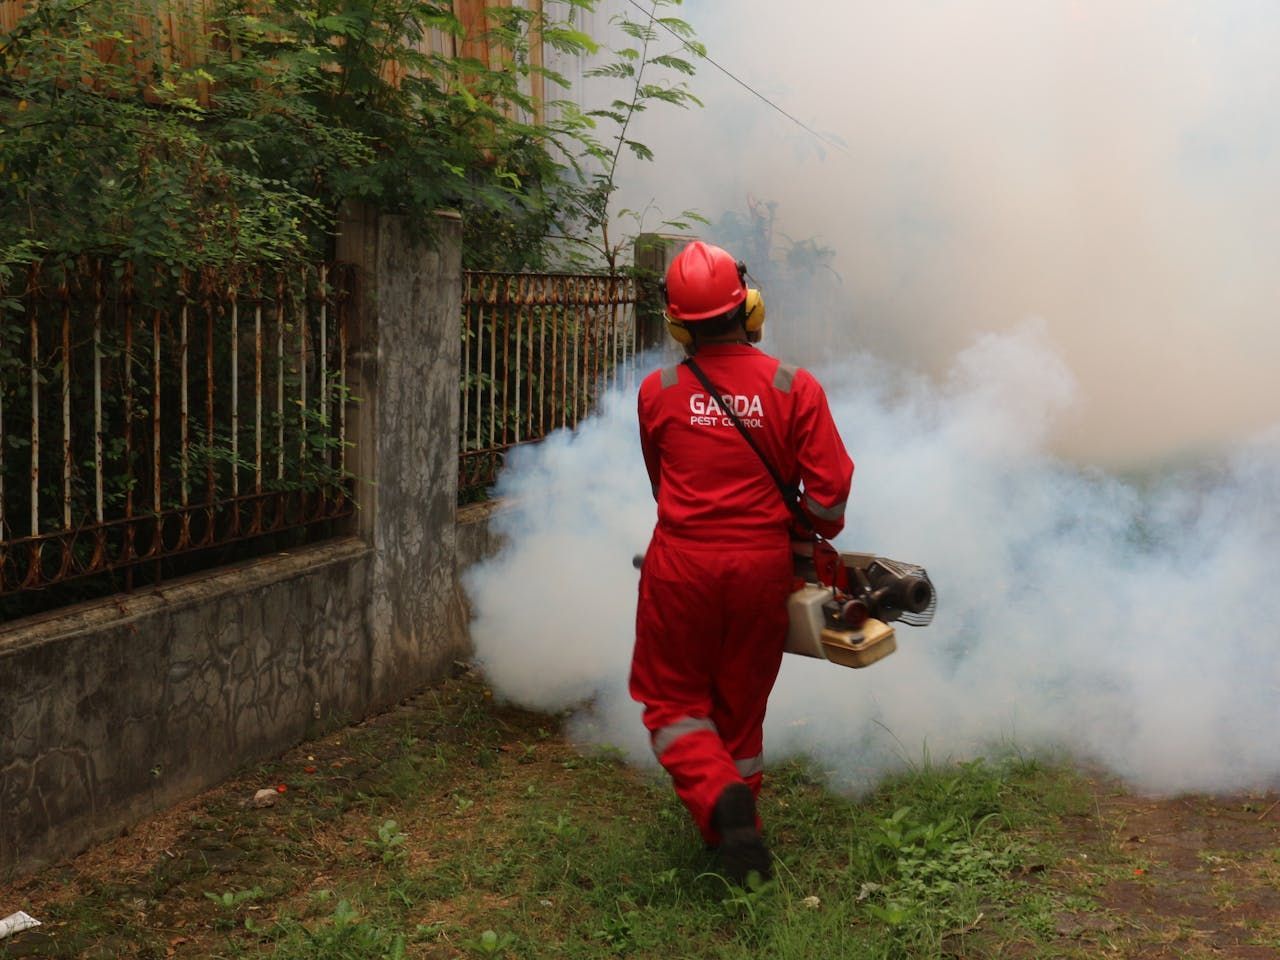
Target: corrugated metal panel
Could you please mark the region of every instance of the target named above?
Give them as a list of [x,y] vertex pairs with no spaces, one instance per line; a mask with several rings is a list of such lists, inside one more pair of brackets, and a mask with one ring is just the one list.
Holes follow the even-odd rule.
[[[207,0],[157,0],[150,8],[140,4],[137,9],[145,12],[130,21],[113,25],[128,37],[128,42],[105,41],[92,44],[92,51],[105,63],[131,66],[138,77],[152,76],[157,65],[200,63],[211,40],[207,23],[210,4]],[[38,5],[32,0],[0,0],[0,31],[7,32],[17,29],[26,15]],[[202,81],[193,93],[202,100],[207,100],[208,86]]]
[[26,4],[20,0],[0,0],[0,31],[9,32],[15,28],[22,16]]
[[[106,43],[94,45],[96,54],[106,62],[131,63],[140,76],[146,76],[156,62],[194,64],[203,60],[210,36],[207,24],[211,3],[207,0],[153,0],[152,13],[122,27],[134,41],[129,44]],[[485,12],[486,6],[509,7],[513,4],[541,13],[544,0],[453,0],[454,12],[464,26],[465,36],[460,41],[445,31],[431,30],[422,45],[423,52],[476,58],[491,68],[501,67],[504,52],[483,38],[491,26]],[[35,6],[34,0],[0,0],[0,31],[9,32],[17,27],[27,11]],[[540,102],[544,97],[541,77],[533,77],[524,90]],[[540,44],[535,44],[530,59],[539,67],[545,58]],[[404,73],[391,64],[386,78],[397,83]],[[207,97],[207,90],[201,89],[201,98]]]

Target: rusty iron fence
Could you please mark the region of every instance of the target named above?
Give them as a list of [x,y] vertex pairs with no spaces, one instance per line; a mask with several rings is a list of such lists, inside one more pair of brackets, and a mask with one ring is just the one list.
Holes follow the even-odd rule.
[[275,274],[247,273],[233,280],[217,273],[158,272],[145,277],[129,268],[82,259],[64,265],[36,265],[0,294],[9,308],[0,314],[0,601],[102,574],[114,589],[131,586],[138,568],[150,579],[163,577],[162,562],[339,519],[352,512],[346,457],[348,314],[356,277],[347,266],[321,266]]
[[465,272],[460,453],[460,498],[473,499],[495,480],[508,449],[541,439],[556,429],[575,427],[591,410],[602,393],[621,378],[634,377],[637,348],[637,287],[630,277],[601,275],[524,274],[471,271]]

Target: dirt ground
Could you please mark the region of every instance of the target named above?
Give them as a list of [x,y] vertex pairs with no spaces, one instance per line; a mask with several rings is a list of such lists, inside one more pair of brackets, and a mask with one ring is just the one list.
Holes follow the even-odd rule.
[[1280,957],[1280,799],[1273,795],[1222,797],[1189,796],[1160,799],[1135,796],[1095,783],[1096,815],[1073,826],[1080,842],[1074,868],[1088,874],[1088,848],[1113,849],[1128,866],[1128,874],[1107,879],[1095,893],[1103,909],[1076,916],[1062,915],[1058,935],[1096,940],[1104,953],[1147,958],[1221,957],[1254,960]]

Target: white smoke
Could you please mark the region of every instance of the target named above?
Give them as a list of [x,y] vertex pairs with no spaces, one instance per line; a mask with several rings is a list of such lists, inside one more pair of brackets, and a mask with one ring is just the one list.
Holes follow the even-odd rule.
[[[624,157],[618,206],[642,209],[651,200],[669,214],[691,207],[716,220],[725,211],[745,213],[748,196],[776,203],[775,256],[793,240],[817,239],[835,249],[841,296],[834,318],[826,305],[788,304],[789,356],[809,356],[842,340],[936,376],[977,333],[1006,330],[1029,315],[1045,319],[1047,335],[1082,387],[1078,404],[1055,423],[1054,449],[1095,462],[1129,466],[1155,455],[1211,449],[1222,439],[1238,440],[1280,419],[1280,392],[1271,387],[1280,346],[1280,284],[1275,283],[1280,236],[1280,75],[1273,56],[1280,43],[1280,5],[1262,0],[1042,0],[912,0],[779,4],[770,0],[689,0],[675,12],[693,23],[715,59],[770,100],[846,149],[825,144],[704,61],[690,85],[707,106],[686,111],[651,107],[628,134],[656,149],[652,164]],[[823,321],[821,344],[804,343],[808,321]],[[606,7],[640,17],[630,0],[607,0]]]
[[[1153,790],[1222,789],[1280,782],[1280,594],[1271,585],[1279,537],[1280,393],[1273,386],[1280,349],[1280,177],[1279,7],[1263,0],[1080,0],[789,4],[687,0],[682,10],[718,62],[847,150],[829,148],[705,63],[691,83],[705,110],[646,110],[628,134],[656,149],[652,165],[623,158],[619,206],[743,212],[748,195],[778,204],[774,240],[817,238],[835,249],[838,280],[810,304],[769,299],[770,351],[816,369],[858,468],[843,547],[925,564],[940,589],[939,617],[929,629],[901,628],[898,653],[862,672],[786,657],[765,730],[767,751],[816,753],[847,779],[865,784],[922,754],[968,758],[1009,742],[1029,751],[1058,746]],[[544,709],[579,707],[580,734],[647,754],[638,708],[626,696],[637,576],[628,559],[644,547],[655,519],[629,395],[614,396],[580,431],[513,454],[499,491],[516,504],[498,520],[510,543],[499,557],[469,572],[477,649],[501,694]],[[606,0],[594,28],[612,12],[638,13],[628,0]]]
[[[1280,740],[1270,734],[1280,720],[1280,595],[1270,587],[1279,527],[1272,496],[1280,470],[1280,435],[1270,434],[1244,446],[1213,469],[1129,483],[1049,455],[1047,438],[1073,402],[1073,380],[1038,323],[1008,334],[984,336],[958,356],[940,386],[862,355],[819,372],[857,468],[843,547],[921,563],[928,567],[941,596],[938,618],[928,629],[899,628],[899,652],[864,671],[787,656],[770,707],[765,746],[772,757],[798,752],[818,756],[848,780],[865,785],[927,751],[935,757],[969,758],[1011,743],[1024,750],[1058,748],[1107,767],[1146,790],[1219,789],[1273,782],[1280,776]],[[625,746],[639,759],[647,752],[637,706],[626,695],[638,576],[628,561],[647,544],[655,512],[637,441],[633,395],[615,395],[578,431],[517,452],[498,489],[514,505],[497,516],[509,543],[498,557],[471,570],[466,579],[477,613],[472,629],[479,657],[498,692],[516,701],[549,710],[583,705],[581,735]]]

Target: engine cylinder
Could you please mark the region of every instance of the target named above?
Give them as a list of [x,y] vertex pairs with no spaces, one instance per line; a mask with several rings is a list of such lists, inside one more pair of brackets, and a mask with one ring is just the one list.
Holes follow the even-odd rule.
[[927,610],[933,601],[934,595],[931,582],[925,578],[914,576],[902,576],[890,585],[886,597],[887,603],[906,612],[918,614]]

